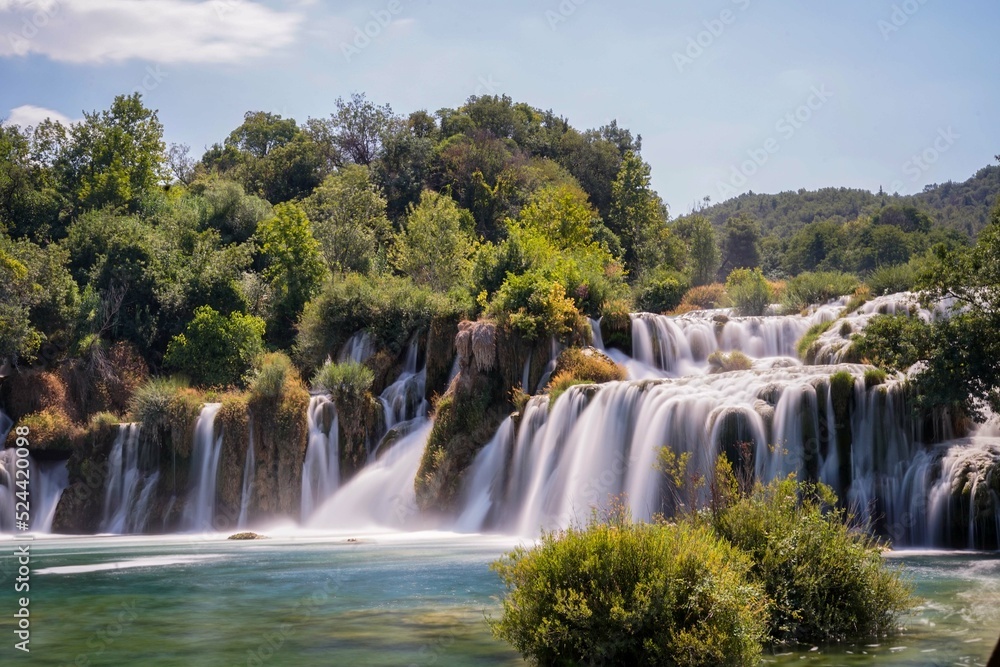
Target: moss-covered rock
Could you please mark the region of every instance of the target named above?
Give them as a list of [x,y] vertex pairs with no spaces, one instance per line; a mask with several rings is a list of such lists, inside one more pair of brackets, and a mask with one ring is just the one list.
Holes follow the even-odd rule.
[[512,408],[509,400],[511,385],[507,384],[498,367],[498,327],[492,322],[462,322],[455,344],[460,372],[446,393],[436,403],[433,429],[430,434],[415,482],[417,505],[424,510],[446,510],[454,504],[463,474],[480,450],[489,440]]
[[708,356],[709,370],[711,374],[725,373],[727,372],[749,370],[752,366],[752,360],[740,351],[734,351],[727,353],[720,351],[716,351]]

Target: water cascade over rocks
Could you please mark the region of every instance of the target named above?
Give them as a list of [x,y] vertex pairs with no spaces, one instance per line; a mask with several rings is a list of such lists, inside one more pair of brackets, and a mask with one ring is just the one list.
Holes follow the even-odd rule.
[[222,448],[222,433],[216,433],[215,418],[222,405],[217,403],[209,403],[204,406],[196,423],[192,456],[191,485],[184,511],[182,525],[185,531],[208,531],[212,529],[216,504],[216,492],[219,461]]
[[142,446],[140,425],[132,423],[120,425],[108,459],[104,506],[101,527],[102,532],[118,534],[139,533],[143,531],[148,517],[148,509],[159,479],[159,472],[155,467],[155,461]]
[[[37,460],[31,455],[25,456],[19,465],[16,447],[5,447],[10,434],[14,423],[4,412],[0,410],[0,534],[17,532],[16,514],[25,510],[17,504],[25,499],[22,494],[27,491],[29,530],[35,533],[50,533],[56,509],[62,494],[69,484],[66,460]],[[27,471],[27,477],[16,474],[19,468]],[[19,485],[19,481],[27,483],[25,488]]]
[[340,467],[339,428],[336,407],[326,396],[318,395],[311,397],[308,414],[308,426],[309,430],[308,443],[303,469],[302,482],[301,517],[305,521],[323,501],[340,487]]
[[[995,416],[971,436],[955,438],[948,419],[914,419],[902,375],[885,378],[863,365],[848,363],[850,340],[876,314],[904,313],[928,319],[945,315],[947,303],[924,309],[912,294],[874,299],[851,313],[843,313],[847,298],[796,315],[743,318],[725,310],[701,311],[673,317],[641,313],[631,315],[631,355],[613,348],[606,351],[629,372],[627,381],[569,387],[554,403],[547,395],[534,396],[518,413],[506,419],[459,479],[452,510],[433,515],[420,511],[414,489],[433,423],[427,418],[426,373],[416,341],[408,347],[399,378],[380,394],[385,427],[371,436],[367,463],[347,482],[342,481],[341,417],[329,396],[313,395],[308,406],[308,440],[302,465],[301,522],[310,529],[333,531],[442,529],[464,532],[496,532],[529,536],[589,519],[593,511],[620,499],[638,520],[674,511],[675,497],[656,464],[663,447],[688,456],[688,474],[709,478],[719,454],[739,463],[745,473],[764,482],[791,474],[829,484],[860,522],[899,545],[1000,549],[1000,420]],[[109,456],[102,531],[142,532],[157,480],[156,464],[144,458],[138,425],[121,425]],[[219,404],[206,404],[196,422],[187,495],[177,497],[183,503],[182,530],[199,531],[212,529],[223,429],[215,427]],[[255,447],[252,422],[242,467],[239,526],[245,526],[254,488],[255,459],[266,455]],[[14,510],[10,478],[14,452],[0,453],[0,528],[9,532]],[[58,498],[60,465],[44,462],[39,475],[51,479],[38,490],[44,499]],[[359,333],[345,347],[340,358],[361,361],[373,352],[370,340]],[[805,355],[816,365],[805,365],[798,357],[799,340],[814,326],[832,323]],[[742,352],[751,361],[744,371],[708,359],[714,353]],[[591,322],[595,343],[603,348],[600,322]],[[693,500],[707,500],[708,489],[704,485]]]

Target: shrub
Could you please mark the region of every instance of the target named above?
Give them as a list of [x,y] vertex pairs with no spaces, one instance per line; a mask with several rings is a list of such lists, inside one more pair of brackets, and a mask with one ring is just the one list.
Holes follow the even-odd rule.
[[867,282],[873,294],[877,296],[902,292],[912,291],[917,281],[918,275],[916,264],[911,263],[879,267],[869,276]]
[[687,291],[681,301],[680,306],[688,310],[701,309],[713,309],[718,308],[724,305],[726,296],[725,291],[725,286],[719,283],[716,283],[707,285],[695,287]]
[[884,384],[887,378],[887,373],[881,369],[873,368],[866,370],[864,376],[866,388],[871,389],[870,388]]
[[766,615],[760,588],[747,580],[748,562],[740,553],[705,529],[688,525],[633,525],[621,519],[543,535],[537,547],[518,547],[492,565],[506,587],[502,615],[489,621],[494,635],[510,643],[526,659],[539,665],[754,665],[761,655]]
[[490,304],[488,313],[527,341],[538,341],[553,337],[562,340],[568,340],[572,334],[583,327],[582,316],[571,299],[566,295],[564,287],[559,283],[546,278],[538,272],[530,272],[517,276],[509,276]]
[[83,435],[83,430],[78,426],[61,410],[57,408],[48,408],[44,410],[27,415],[18,421],[18,427],[24,426],[30,430],[32,448],[42,450],[55,449],[66,450],[71,449],[79,436]]
[[133,396],[130,405],[131,418],[142,425],[144,431],[155,442],[159,443],[162,435],[166,434],[169,438],[172,450],[185,458],[190,454],[193,438],[193,426],[205,401],[203,395],[187,386],[185,382],[176,378],[154,378],[142,385]]
[[708,360],[711,373],[720,373],[743,370],[749,370],[752,366],[752,360],[740,351],[734,351],[727,354],[721,351],[717,351],[708,356]]
[[803,273],[788,281],[785,291],[784,303],[788,308],[798,311],[806,308],[811,305],[823,304],[846,295],[852,294],[859,285],[858,277],[849,274],[833,271],[809,272]]
[[751,574],[765,589],[771,604],[769,631],[772,640],[809,642],[836,641],[881,637],[895,632],[900,614],[913,605],[910,591],[901,579],[900,571],[885,564],[879,543],[862,531],[850,528],[843,510],[834,508],[836,498],[828,487],[799,483],[789,478],[758,487],[749,495],[739,499],[714,515],[713,522],[719,535],[750,556],[753,562]]
[[352,362],[345,363],[327,363],[316,373],[312,380],[313,387],[327,391],[339,405],[344,398],[360,398],[370,391],[374,381],[374,372],[363,364]]
[[928,359],[931,342],[931,326],[919,319],[906,316],[890,316],[880,315],[870,319],[863,333],[853,338],[853,348],[857,357],[880,368],[895,371],[905,370],[921,359]]
[[187,326],[184,332],[178,335],[170,342],[164,362],[167,366],[187,374],[198,386],[228,386],[242,383],[246,374],[263,352],[264,321],[257,317],[235,312],[226,317],[207,305],[195,309],[194,318]]
[[657,313],[665,313],[673,310],[679,306],[689,286],[687,279],[682,274],[666,270],[659,269],[638,282],[634,289],[634,300],[637,308],[642,311]]
[[456,322],[471,311],[472,305],[468,295],[453,294],[443,295],[416,285],[410,279],[393,276],[363,276],[356,274],[349,274],[328,280],[319,296],[308,304],[301,319],[295,349],[297,358],[304,367],[319,368],[330,355],[336,356],[351,336],[362,330],[369,332],[375,347],[388,350],[395,356],[401,352],[416,331],[428,327],[434,318],[448,319]]
[[598,384],[608,382],[625,380],[627,376],[625,369],[617,364],[608,356],[593,348],[584,348],[572,347],[562,352],[558,358],[553,374],[567,372],[582,380]]
[[250,392],[254,399],[275,399],[282,395],[288,385],[292,384],[299,385],[301,381],[289,357],[282,353],[271,353],[264,356],[260,367],[250,385]]
[[735,308],[742,316],[762,316],[772,301],[773,295],[769,284],[759,268],[754,269],[737,269],[731,272],[726,283],[726,291]]

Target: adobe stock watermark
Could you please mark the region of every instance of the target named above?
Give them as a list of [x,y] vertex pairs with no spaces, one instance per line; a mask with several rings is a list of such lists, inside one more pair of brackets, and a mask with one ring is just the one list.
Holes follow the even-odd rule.
[[[946,153],[954,146],[961,137],[952,127],[948,126],[947,128],[939,128],[936,137],[929,146],[922,151],[910,157],[901,167],[902,174],[909,177],[910,184],[916,184],[940,159]],[[900,192],[904,186],[904,181],[896,180],[890,186],[890,192]]]
[[30,49],[30,43],[60,12],[62,5],[60,1],[39,3],[14,0],[10,5],[14,10],[25,9],[36,9],[30,16],[22,16],[21,28],[15,32],[10,30],[6,35],[15,54],[19,56],[27,55]]
[[779,153],[784,142],[790,141],[835,94],[824,85],[812,87],[808,96],[804,103],[778,119],[774,126],[777,135],[767,138],[760,146],[747,151],[747,159],[738,164],[732,166],[728,180],[720,180],[717,185],[719,196],[725,199],[737,196],[742,188],[748,183],[749,179],[757,173],[770,161],[771,157]]
[[893,34],[901,30],[920,10],[929,0],[905,0],[901,4],[893,4],[891,13],[888,19],[881,19],[877,22],[877,26],[884,40],[888,42]]
[[560,25],[567,22],[576,12],[582,5],[586,4],[588,0],[561,0],[555,10],[550,9],[545,11],[544,16],[547,23],[552,31],[556,31]]
[[688,37],[686,48],[682,51],[674,51],[673,59],[679,73],[684,73],[685,68],[692,66],[726,31],[728,27],[736,23],[740,14],[750,7],[752,0],[731,0],[732,4],[738,8],[738,12],[728,8],[721,11],[716,18],[703,21],[704,29],[693,36]]
[[404,6],[402,0],[390,0],[383,9],[370,11],[371,19],[362,26],[355,25],[353,39],[348,42],[341,42],[340,47],[341,52],[345,59],[349,63],[371,45],[374,41],[380,37],[404,10]]
[[141,80],[139,85],[135,86],[132,90],[133,93],[143,94],[151,92],[157,89],[164,80],[168,77],[168,73],[164,71],[161,65],[158,64],[145,67],[145,74]]
[[480,74],[477,78],[477,82],[478,84],[475,90],[475,96],[496,95],[502,82],[495,80],[492,74],[484,76]]

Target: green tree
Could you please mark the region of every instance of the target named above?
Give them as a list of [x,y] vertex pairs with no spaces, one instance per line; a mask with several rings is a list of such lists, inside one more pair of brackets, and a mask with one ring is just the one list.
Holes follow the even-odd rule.
[[677,221],[672,228],[686,245],[687,253],[687,270],[693,286],[699,286],[711,283],[715,278],[720,262],[719,252],[714,228],[706,217],[699,215],[695,215]]
[[292,343],[295,325],[306,303],[319,292],[326,271],[323,263],[320,245],[313,235],[310,221],[300,206],[294,203],[283,203],[274,207],[274,217],[260,223],[256,235],[267,265],[264,274],[275,292],[274,326],[268,328],[269,340],[284,347]]
[[242,384],[255,363],[264,353],[263,338],[266,324],[261,319],[238,312],[225,316],[207,305],[196,309],[193,320],[189,322],[184,331],[170,342],[165,359],[166,365],[188,375],[197,385],[222,387]]
[[589,204],[586,194],[578,187],[567,185],[544,187],[533,194],[527,206],[522,209],[515,224],[521,227],[541,234],[561,250],[584,247],[593,242],[593,229],[599,221],[597,214]]
[[723,227],[722,245],[722,259],[720,272],[727,275],[735,269],[750,269],[760,266],[760,256],[759,245],[761,237],[761,228],[759,223],[756,219],[749,215],[741,213],[733,216],[728,219]]
[[359,165],[349,165],[329,177],[303,203],[303,207],[312,222],[314,234],[320,243],[328,267],[333,271],[366,273],[372,270],[379,252],[388,242],[391,236],[392,228],[386,214],[387,203],[380,189],[370,180],[369,168]]
[[166,161],[163,128],[156,112],[145,107],[139,93],[128,96],[117,96],[109,110],[84,114],[84,120],[71,126],[67,143],[56,160],[61,179],[77,207],[84,210],[107,206],[124,208],[130,211],[138,211],[144,196],[169,179]]
[[11,360],[16,362],[21,359],[28,361],[33,360],[43,340],[42,334],[33,327],[30,317],[30,308],[36,297],[37,286],[30,281],[28,267],[11,254],[10,241],[4,236],[0,236],[0,281],[5,287],[0,293],[0,360]]
[[419,204],[411,208],[401,232],[397,235],[392,252],[392,260],[397,269],[412,278],[416,283],[426,285],[438,291],[444,292],[467,283],[471,268],[470,260],[475,244],[469,229],[471,222],[468,213],[462,210],[450,197],[427,190],[422,196]]
[[626,263],[637,276],[659,266],[667,265],[671,268],[677,268],[681,252],[678,241],[671,232],[667,220],[666,208],[658,196],[650,187],[650,167],[634,151],[626,151],[617,176],[612,186],[612,196],[607,225],[621,240],[624,250]]

